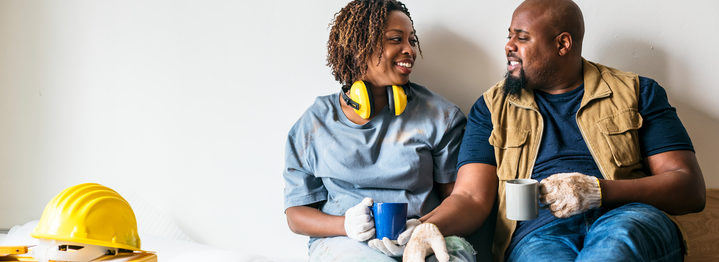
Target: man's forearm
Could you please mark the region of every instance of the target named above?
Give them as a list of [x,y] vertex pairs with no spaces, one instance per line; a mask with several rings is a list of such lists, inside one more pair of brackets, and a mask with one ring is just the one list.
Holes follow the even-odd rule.
[[458,176],[451,194],[435,209],[420,219],[421,221],[435,224],[444,236],[455,235],[465,236],[472,233],[484,223],[492,209],[496,199],[498,180],[495,167],[490,165],[484,164],[474,163],[464,165],[459,169]]
[[445,199],[440,206],[420,219],[423,222],[433,223],[439,228],[443,235],[448,236],[452,235],[467,236],[473,232],[482,225],[487,218],[495,201],[487,199],[486,203],[477,203],[485,201],[473,200],[465,196],[454,194]]
[[673,172],[671,173],[666,173],[660,176],[650,176],[638,179],[622,180],[600,180],[602,192],[602,205],[612,207],[632,202],[639,202],[649,204],[673,215],[679,215],[688,213],[701,211],[704,207],[705,189],[691,189],[693,182],[686,178],[687,174],[680,172]]
[[616,206],[631,202],[640,202],[652,205],[668,213],[677,215],[701,211],[705,204],[705,186],[702,174],[693,152],[689,151],[671,151],[648,157],[647,162],[651,175],[643,178],[622,180],[600,180],[602,192],[602,205],[611,206]]

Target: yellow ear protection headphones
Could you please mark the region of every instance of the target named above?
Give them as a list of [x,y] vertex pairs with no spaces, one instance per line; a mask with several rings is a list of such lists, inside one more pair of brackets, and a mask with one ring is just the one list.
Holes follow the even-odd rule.
[[[364,119],[369,119],[372,113],[374,106],[374,102],[372,93],[369,87],[364,81],[359,80],[354,82],[349,90],[349,97],[345,92],[341,92],[342,97],[349,106],[352,107],[357,114]],[[391,85],[393,86],[386,86],[387,93],[390,112],[397,116],[398,116],[405,110],[407,103],[407,95],[403,86]]]

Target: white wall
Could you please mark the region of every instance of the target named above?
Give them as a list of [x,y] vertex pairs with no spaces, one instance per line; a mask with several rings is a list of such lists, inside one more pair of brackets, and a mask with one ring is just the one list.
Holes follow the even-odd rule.
[[[286,226],[282,203],[282,177],[284,141],[288,129],[315,97],[339,90],[324,63],[329,22],[346,1],[177,1],[163,0],[61,1],[0,0],[0,203],[0,229],[39,218],[45,203],[63,188],[82,182],[99,182],[126,194],[138,195],[171,214],[183,230],[200,242],[277,259],[306,258],[305,237],[292,234]],[[719,90],[713,80],[719,59],[716,49],[719,1],[634,0],[578,0],[586,19],[585,58],[652,77],[666,88],[694,142],[709,187],[719,187],[719,163],[714,161],[719,131]],[[478,96],[504,74],[503,48],[512,11],[519,1],[408,1],[424,52],[412,77],[455,102],[466,112]]]

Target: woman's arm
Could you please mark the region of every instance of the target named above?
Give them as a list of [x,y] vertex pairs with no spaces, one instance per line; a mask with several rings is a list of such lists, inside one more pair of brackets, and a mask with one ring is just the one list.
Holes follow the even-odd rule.
[[346,235],[344,227],[344,216],[335,216],[324,213],[315,207],[313,206],[296,206],[285,209],[287,210],[285,211],[289,228],[295,233],[308,236],[319,237],[342,236]]

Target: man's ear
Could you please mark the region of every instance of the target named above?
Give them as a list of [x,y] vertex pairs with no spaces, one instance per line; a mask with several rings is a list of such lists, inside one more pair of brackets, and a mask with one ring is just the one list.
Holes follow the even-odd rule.
[[571,35],[567,32],[562,32],[555,38],[557,50],[558,50],[558,55],[563,56],[569,53],[573,47],[573,40]]

